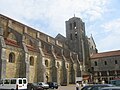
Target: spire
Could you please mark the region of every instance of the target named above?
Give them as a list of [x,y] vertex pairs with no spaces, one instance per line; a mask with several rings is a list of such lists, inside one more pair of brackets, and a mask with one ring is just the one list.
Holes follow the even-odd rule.
[[75,18],[75,13],[74,16]]

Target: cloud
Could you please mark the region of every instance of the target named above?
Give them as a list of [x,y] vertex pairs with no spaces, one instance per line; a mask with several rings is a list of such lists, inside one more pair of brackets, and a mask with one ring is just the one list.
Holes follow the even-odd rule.
[[[1,0],[0,7],[0,12],[9,16],[26,24],[30,25],[34,25],[34,27],[39,28],[46,28],[45,32],[50,34],[54,36],[53,34],[53,32],[55,32],[54,34],[61,33],[65,35],[65,20],[69,19],[71,17],[75,14],[76,14],[76,16],[84,18],[90,21],[93,21],[101,18],[103,13],[104,13],[106,4],[108,3],[108,0],[73,0],[49,0],[14,0]],[[48,25],[48,27],[46,27],[39,25],[43,22],[46,22]],[[30,23],[33,21],[34,19],[34,23]],[[38,20],[40,20],[39,22],[38,24]],[[36,24],[35,22],[36,20]]]
[[104,24],[102,26],[106,32],[113,32],[115,34],[120,34],[120,18],[113,20],[111,20],[111,21]]
[[109,22],[104,23],[102,26],[104,34],[103,37],[101,35],[102,39],[97,43],[99,47],[98,46],[99,50],[104,51],[112,50],[116,50],[120,49],[119,44],[120,46],[119,38],[120,40],[120,18],[114,20],[112,20]]

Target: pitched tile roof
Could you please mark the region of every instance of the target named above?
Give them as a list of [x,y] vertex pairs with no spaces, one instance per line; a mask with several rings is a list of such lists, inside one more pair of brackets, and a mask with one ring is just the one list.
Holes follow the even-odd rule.
[[93,54],[91,57],[91,59],[99,58],[106,57],[116,56],[120,56],[120,50],[116,50],[116,51],[105,52]]

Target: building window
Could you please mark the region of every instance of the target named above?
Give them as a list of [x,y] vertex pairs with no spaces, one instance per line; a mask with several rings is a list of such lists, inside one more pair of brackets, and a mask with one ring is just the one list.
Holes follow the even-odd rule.
[[77,32],[75,32],[75,38],[77,38]]
[[9,61],[10,63],[14,63],[15,61],[15,55],[12,51],[9,55]]
[[48,60],[45,60],[45,66],[48,67]]
[[72,30],[72,23],[70,23],[70,30]]
[[97,62],[96,61],[94,62],[95,66],[97,66]]
[[107,65],[107,61],[105,61],[104,64]]
[[34,57],[32,55],[30,58],[30,65],[33,66],[34,64]]
[[66,64],[66,68],[68,69],[69,68],[69,64]]
[[76,29],[76,22],[74,22],[74,29]]
[[57,67],[59,68],[60,67],[60,63],[58,61],[57,63]]
[[115,60],[115,64],[118,64],[117,60]]

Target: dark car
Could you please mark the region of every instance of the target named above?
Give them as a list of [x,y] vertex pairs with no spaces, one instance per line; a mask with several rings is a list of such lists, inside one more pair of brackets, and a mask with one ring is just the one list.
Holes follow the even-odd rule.
[[109,84],[112,84],[116,86],[120,86],[120,80],[111,80],[110,79]]
[[49,89],[49,85],[47,83],[43,82],[38,82],[39,85],[45,89]]
[[114,87],[105,87],[100,90],[120,90],[120,87],[116,87],[118,86]]
[[58,89],[58,84],[55,82],[47,82],[47,83],[49,86],[49,88],[53,88],[54,90],[54,88]]
[[81,90],[90,90],[92,86],[93,85],[87,85],[83,87],[82,86]]
[[92,90],[101,90],[101,88],[108,87],[113,87],[115,85],[109,84],[96,84],[92,85],[93,86],[89,89]]
[[44,88],[43,88],[37,83],[29,83],[28,86],[28,90],[44,90]]

